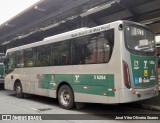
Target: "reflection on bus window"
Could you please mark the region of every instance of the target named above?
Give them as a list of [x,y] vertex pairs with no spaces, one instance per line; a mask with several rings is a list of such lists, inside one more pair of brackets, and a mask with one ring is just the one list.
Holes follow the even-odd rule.
[[36,47],[34,47],[22,50],[17,51],[13,52],[16,54],[16,58],[12,57],[9,57],[9,61],[10,65],[8,65],[8,69],[12,69],[15,63],[15,67],[19,68],[24,67],[30,67],[51,66],[68,65],[89,64],[108,63],[111,57],[112,52],[114,44],[114,29],[112,29],[104,32],[98,33],[93,34],[72,39],[60,42],[53,43]]

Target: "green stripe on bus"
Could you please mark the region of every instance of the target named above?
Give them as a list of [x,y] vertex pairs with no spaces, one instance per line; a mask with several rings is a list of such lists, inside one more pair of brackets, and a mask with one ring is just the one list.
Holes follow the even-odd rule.
[[1,78],[4,74],[4,66],[0,66],[0,76]]
[[114,75],[112,74],[42,74],[38,74],[37,77],[39,80],[39,88],[48,89],[56,89],[58,84],[62,82],[66,82],[70,84],[74,92],[81,93],[92,94],[96,95],[113,96],[111,97],[115,96],[115,92],[112,91],[112,90],[114,87]]

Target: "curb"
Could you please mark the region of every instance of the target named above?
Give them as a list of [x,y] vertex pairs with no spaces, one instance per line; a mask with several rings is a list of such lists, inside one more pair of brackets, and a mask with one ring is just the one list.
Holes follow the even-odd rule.
[[134,104],[129,105],[136,108],[140,108],[152,110],[160,112],[160,106],[156,106],[147,104],[133,103]]
[[141,106],[141,108],[148,109],[156,111],[159,111],[160,113],[160,106],[147,105],[145,104],[140,104]]

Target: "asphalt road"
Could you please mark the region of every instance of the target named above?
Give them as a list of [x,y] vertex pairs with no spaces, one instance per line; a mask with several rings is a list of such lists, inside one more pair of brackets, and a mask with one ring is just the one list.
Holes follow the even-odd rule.
[[[16,98],[14,92],[12,91],[5,90],[1,89],[0,92],[0,114],[6,115],[7,114],[18,115],[17,117],[13,118],[14,120],[21,114],[23,114],[24,119],[29,116],[35,115],[38,117],[36,118],[44,117],[49,120],[47,122],[70,123],[97,123],[101,122],[108,123],[113,122],[111,123],[117,122],[115,123],[128,122],[133,122],[138,123],[136,122],[145,123],[151,123],[149,122],[155,123],[159,123],[160,121],[156,120],[125,120],[126,116],[135,114],[133,115],[137,116],[137,114],[143,114],[141,115],[148,114],[150,117],[150,114],[159,114],[160,116],[160,112],[155,110],[151,110],[135,106],[135,103],[125,104],[114,105],[96,104],[88,104],[83,108],[79,110],[78,109],[68,110],[63,109],[59,107],[58,101],[55,99],[40,96],[36,96],[32,95],[33,96],[28,96],[22,99]],[[123,120],[113,120],[113,115],[115,118],[114,114],[116,114],[120,119],[120,116],[123,116]],[[14,121],[6,120],[5,122],[10,123],[15,122],[17,123],[22,121]],[[31,122],[35,122],[39,123],[45,121],[29,121]],[[1,120],[0,119],[0,123],[3,121]]]

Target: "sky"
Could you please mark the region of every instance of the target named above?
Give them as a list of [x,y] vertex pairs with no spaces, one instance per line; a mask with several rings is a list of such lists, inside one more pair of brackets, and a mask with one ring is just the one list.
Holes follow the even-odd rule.
[[0,0],[0,24],[4,23],[5,22],[16,15],[21,12],[35,3],[39,1],[40,0]]

